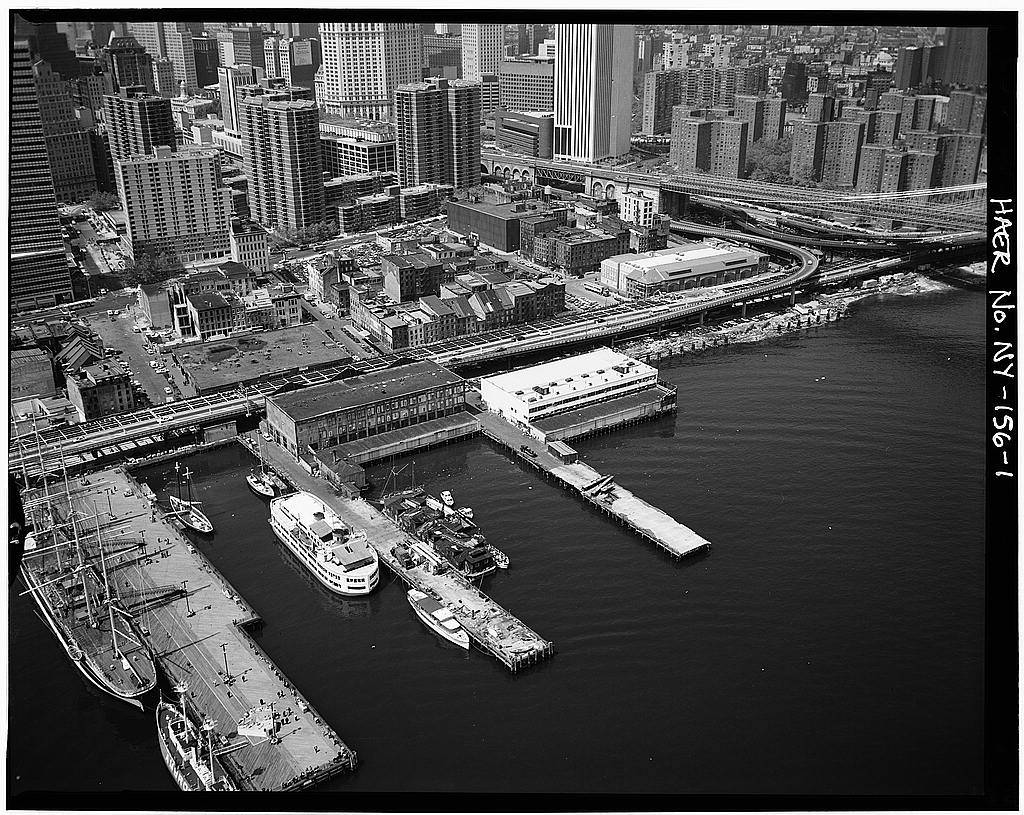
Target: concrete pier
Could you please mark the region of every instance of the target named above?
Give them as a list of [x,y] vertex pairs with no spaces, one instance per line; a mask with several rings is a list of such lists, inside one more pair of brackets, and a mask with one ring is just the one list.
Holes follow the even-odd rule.
[[[381,562],[409,587],[422,590],[450,608],[454,616],[467,631],[475,645],[515,672],[554,654],[554,646],[476,588],[471,581],[450,568],[438,574],[433,566],[447,563],[428,547],[398,527],[380,511],[361,498],[349,499],[340,497],[326,481],[314,477],[277,445],[267,443],[264,447],[268,465],[297,489],[311,492],[334,509],[345,523],[365,531],[369,542],[377,552]],[[422,562],[407,568],[393,555],[393,549],[401,543],[419,555]]]
[[243,626],[259,621],[259,616],[151,500],[151,491],[121,468],[95,472],[71,482],[74,503],[88,516],[99,512],[112,580],[125,605],[135,616],[170,685],[187,684],[189,704],[203,717],[215,723],[215,750],[242,790],[260,791],[302,789],[356,766],[356,756],[250,637]]
[[710,550],[710,542],[659,509],[645,502],[607,476],[580,462],[566,464],[549,452],[545,444],[521,432],[507,421],[493,413],[485,412],[477,417],[481,424],[483,434],[498,444],[519,460],[534,467],[573,491],[589,504],[623,524],[636,534],[674,556],[680,558]]

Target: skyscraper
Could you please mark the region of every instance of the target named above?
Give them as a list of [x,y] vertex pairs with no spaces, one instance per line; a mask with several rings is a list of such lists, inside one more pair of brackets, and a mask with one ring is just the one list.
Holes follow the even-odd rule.
[[225,131],[234,134],[241,132],[241,125],[239,119],[239,109],[242,99],[238,89],[244,86],[259,83],[264,77],[263,69],[248,65],[221,67],[217,70],[220,93],[221,116]]
[[60,75],[53,71],[46,62],[38,61],[33,66],[36,90],[39,103],[42,125],[56,198],[62,201],[82,201],[97,190],[96,177],[89,135],[81,126],[77,117],[68,87]]
[[71,280],[61,233],[35,84],[32,53],[27,38],[12,41],[11,109],[10,114],[9,220],[9,261],[10,305],[16,308],[30,308],[73,299]]
[[460,189],[480,185],[480,84],[468,81],[431,78],[422,82],[402,85],[396,90],[395,115],[397,132],[396,151],[400,183],[405,187],[427,183],[450,184]]
[[153,77],[153,91],[155,95],[171,98],[179,95],[179,87],[175,79],[175,72],[173,62],[165,57],[153,59],[152,65]]
[[30,51],[38,58],[45,61],[67,81],[79,75],[80,67],[74,52],[69,48],[67,39],[57,28],[57,23],[31,23],[17,14],[11,17],[14,35],[28,39]]
[[861,146],[864,140],[865,126],[863,122],[846,120],[826,123],[821,180],[841,186],[852,186],[856,183],[860,157]]
[[230,254],[231,189],[221,183],[220,156],[216,149],[188,148],[175,153],[171,147],[158,146],[148,155],[136,155],[117,164],[116,172],[121,201],[127,220],[128,235],[132,253],[136,257],[143,252],[169,252],[182,264],[224,257]]
[[417,23],[377,23],[321,23],[320,28],[323,85],[317,100],[325,113],[347,117],[391,119],[395,90],[399,85],[418,81],[423,77],[422,32]]
[[252,217],[263,225],[301,229],[323,221],[325,204],[319,132],[319,112],[316,104],[310,100],[278,101],[261,96],[243,100],[239,108],[245,173],[249,180],[249,197]]
[[129,33],[154,59],[167,56],[164,32],[164,23],[158,22],[128,22],[127,27]]
[[556,27],[557,55],[555,66],[554,158],[590,162],[625,154],[630,148],[632,105],[632,77],[634,42],[634,27],[630,25],[560,24]]
[[252,26],[236,26],[217,34],[219,61],[220,66],[251,65],[266,69],[263,41],[264,36],[262,29]]
[[463,24],[461,29],[462,63],[462,78],[478,82],[483,74],[496,74],[504,56],[504,47],[503,42],[504,26],[493,24]]
[[790,176],[795,180],[820,180],[824,155],[826,123],[803,120],[795,123],[793,134],[790,172]]
[[124,87],[143,86],[149,91],[153,91],[152,56],[132,37],[115,37],[101,51],[102,58],[111,71],[115,91]]
[[163,23],[166,52],[166,57],[172,62],[175,84],[185,83],[186,93],[191,94],[195,93],[199,87],[197,77],[196,63],[192,33],[186,28],[184,23]]
[[174,148],[175,137],[170,100],[129,89],[123,89],[117,94],[104,96],[104,117],[111,156],[116,169],[116,163],[127,159],[133,155],[146,155],[151,153],[156,146],[163,145]]

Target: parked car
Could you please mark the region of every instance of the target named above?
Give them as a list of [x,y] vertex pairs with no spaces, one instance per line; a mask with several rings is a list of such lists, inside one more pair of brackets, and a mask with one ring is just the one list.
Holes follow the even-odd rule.
[[169,387],[164,387],[163,391],[166,395],[170,395],[173,393],[172,388],[168,386]]

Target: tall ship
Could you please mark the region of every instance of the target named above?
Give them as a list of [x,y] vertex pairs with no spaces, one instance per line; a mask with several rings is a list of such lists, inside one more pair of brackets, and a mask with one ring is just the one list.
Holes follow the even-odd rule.
[[377,553],[369,544],[364,532],[347,527],[337,514],[311,493],[301,491],[270,500],[270,523],[276,535],[323,585],[335,593],[347,596],[360,596],[368,594],[377,586],[379,578],[379,565]]
[[119,565],[111,563],[114,555],[136,548],[134,543],[103,541],[98,514],[90,522],[74,507],[65,473],[65,495],[50,496],[48,485],[27,504],[34,529],[26,538],[20,573],[25,586],[38,605],[43,620],[51,629],[74,664],[90,683],[107,693],[142,709],[144,700],[157,684],[157,666],[130,609],[130,593],[117,588]]
[[[210,534],[215,530],[212,523],[202,510],[201,504],[193,499],[191,484],[191,471],[186,468],[182,473],[179,462],[175,462],[175,470],[177,481],[177,490],[178,494],[169,496],[169,501],[173,511],[173,515],[186,527],[201,534]],[[182,497],[182,484],[184,480],[187,491],[187,498]]]
[[157,731],[161,754],[167,767],[181,790],[188,792],[235,791],[239,788],[220,760],[214,747],[212,735],[215,725],[207,720],[197,724],[187,707],[187,687],[180,685],[175,688],[179,695],[179,704],[175,705],[164,699],[159,700],[156,711]]
[[420,486],[385,495],[379,502],[384,512],[403,530],[409,532],[441,556],[456,570],[468,578],[475,579],[493,573],[498,567],[493,547],[488,545],[483,534],[470,518],[471,512],[453,509],[449,500],[443,501],[430,495]]

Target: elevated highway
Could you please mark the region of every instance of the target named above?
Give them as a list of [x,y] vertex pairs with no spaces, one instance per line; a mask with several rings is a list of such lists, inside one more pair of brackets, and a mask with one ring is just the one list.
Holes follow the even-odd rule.
[[[426,346],[270,380],[245,389],[204,396],[86,423],[11,439],[9,470],[32,477],[56,469],[60,455],[86,459],[103,448],[192,426],[215,424],[264,410],[266,396],[386,368],[414,360],[429,360],[456,369],[490,361],[612,339],[691,319],[715,310],[761,298],[783,295],[814,284],[820,261],[813,252],[789,242],[771,237],[678,221],[673,223],[674,233],[699,237],[717,237],[748,244],[791,260],[791,267],[780,273],[726,284],[700,299],[670,293],[622,303],[583,314],[567,314],[544,321],[448,340]],[[849,280],[913,261],[920,250],[905,249],[882,258],[848,262],[836,268],[827,281]],[[936,252],[955,247],[931,247]]]

